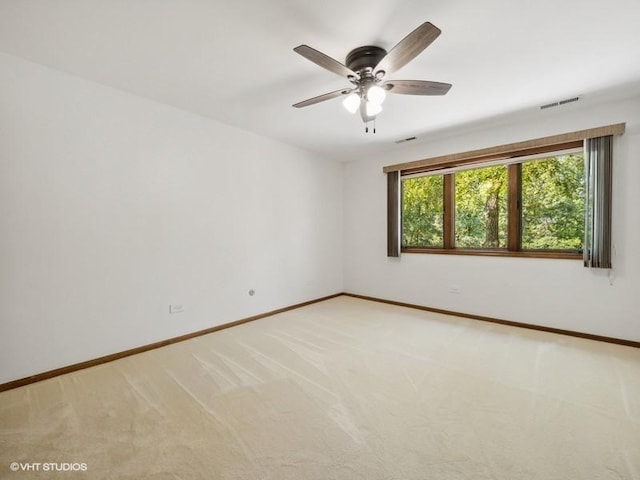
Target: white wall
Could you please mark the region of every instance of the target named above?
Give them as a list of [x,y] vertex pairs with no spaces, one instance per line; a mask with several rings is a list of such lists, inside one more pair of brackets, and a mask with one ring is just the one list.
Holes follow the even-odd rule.
[[[448,310],[638,341],[640,336],[640,214],[640,97],[587,106],[569,105],[554,110],[538,111],[513,121],[456,133],[442,134],[405,149],[346,165],[344,182],[345,290],[354,293]],[[480,257],[426,254],[402,254],[400,259],[386,258],[386,181],[382,166],[445,154],[465,151],[626,121],[628,131],[615,142],[613,217],[614,277],[609,278],[606,271],[584,269],[581,261],[544,259]],[[451,285],[460,286],[460,294],[449,293]]]
[[[510,123],[433,136],[432,140],[344,166],[289,146],[197,116],[0,53],[0,383],[342,291],[464,312],[640,341],[640,225],[637,206],[640,202],[640,98],[584,107],[569,106]],[[616,142],[614,215],[615,277],[611,283],[605,272],[588,271],[578,261],[405,254],[399,260],[386,258],[386,186],[383,165],[495,145],[622,121],[627,122],[627,133]],[[183,303],[186,312],[169,315],[168,303]],[[461,294],[449,294],[449,285],[460,286]]]
[[[0,53],[0,379],[1,383],[342,291],[342,165],[250,133],[21,60]],[[183,303],[184,313],[168,315],[169,303]],[[257,295],[247,295],[252,287]]]

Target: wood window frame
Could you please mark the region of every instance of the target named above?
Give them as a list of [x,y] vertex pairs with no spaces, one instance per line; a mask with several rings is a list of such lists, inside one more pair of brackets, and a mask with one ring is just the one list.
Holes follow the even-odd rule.
[[[506,248],[495,249],[485,248],[460,248],[455,246],[455,173],[447,173],[442,175],[444,184],[443,205],[444,210],[443,227],[443,247],[406,247],[400,246],[400,253],[419,253],[513,257],[567,259],[581,260],[583,256],[582,251],[549,250],[522,250],[522,162],[504,164],[507,170],[507,243]],[[583,140],[561,143],[560,144],[534,148],[515,152],[512,158],[527,157],[538,155],[543,159],[545,154],[552,154],[562,151],[579,149],[583,147]],[[417,173],[436,172],[444,168],[440,168],[420,171],[412,170],[400,172],[400,183],[403,176],[413,175]],[[480,169],[488,160],[480,162],[467,161],[465,165],[471,164]],[[403,224],[400,220],[400,230]]]
[[469,165],[477,165],[479,169],[484,164],[498,160],[504,160],[507,165],[509,159],[555,152],[583,145],[585,139],[598,137],[623,135],[626,127],[625,123],[609,125],[476,150],[407,162],[383,167],[383,173],[387,174],[388,184],[388,214],[387,218],[388,256],[399,257],[401,252],[418,253],[496,256],[538,258],[582,259],[582,253],[546,250],[534,251],[521,249],[522,218],[521,177],[521,163],[508,164],[508,244],[506,249],[469,249],[455,248],[455,204],[455,188],[453,175],[443,175],[444,187],[444,213],[443,248],[433,248],[401,247],[401,222],[400,213],[401,177],[418,173],[433,172],[444,169]]

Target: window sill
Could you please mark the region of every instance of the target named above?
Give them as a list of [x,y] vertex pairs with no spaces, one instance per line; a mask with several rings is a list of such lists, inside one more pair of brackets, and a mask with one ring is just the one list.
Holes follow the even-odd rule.
[[531,258],[566,259],[573,260],[582,260],[584,256],[580,253],[563,251],[511,251],[500,249],[455,249],[433,248],[427,248],[407,247],[401,249],[401,253],[434,254],[463,255],[488,256]]

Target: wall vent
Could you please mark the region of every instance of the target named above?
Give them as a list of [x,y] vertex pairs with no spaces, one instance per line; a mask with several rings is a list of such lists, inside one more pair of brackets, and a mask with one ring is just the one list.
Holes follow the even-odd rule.
[[554,102],[540,106],[540,109],[545,109],[559,106],[578,101],[581,97],[573,97],[571,98],[570,98]]
[[569,103],[575,102],[579,100],[579,97],[575,97],[567,99],[557,102],[560,104],[558,105],[563,105]]
[[414,136],[403,139],[397,140],[396,139],[395,143],[398,144],[404,143],[410,141],[416,140],[416,137]]

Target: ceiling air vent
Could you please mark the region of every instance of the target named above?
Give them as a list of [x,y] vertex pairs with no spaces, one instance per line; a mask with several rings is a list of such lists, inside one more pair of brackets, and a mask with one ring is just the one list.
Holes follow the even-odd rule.
[[410,141],[416,140],[416,137],[414,136],[403,139],[397,140],[396,139],[395,143],[398,144],[404,143]]
[[570,98],[554,102],[540,106],[540,109],[545,109],[553,107],[555,107],[578,101],[581,97],[574,97]]

